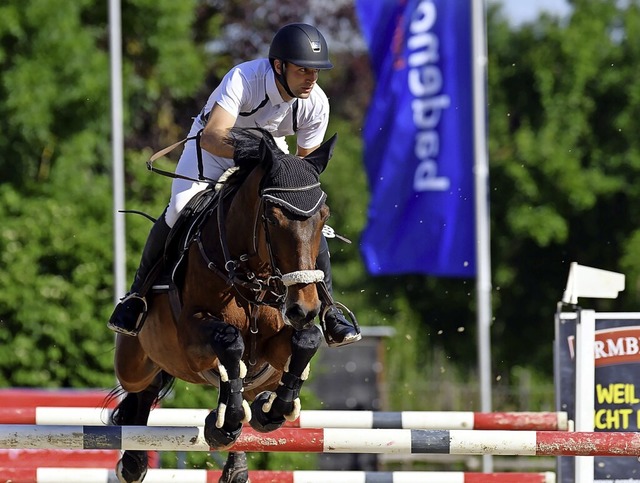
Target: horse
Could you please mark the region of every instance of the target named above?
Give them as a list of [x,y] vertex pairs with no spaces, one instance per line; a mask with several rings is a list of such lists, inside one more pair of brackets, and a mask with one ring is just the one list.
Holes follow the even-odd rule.
[[[171,296],[171,292],[149,292],[147,318],[137,337],[117,334],[114,361],[115,372],[123,397],[113,413],[111,423],[115,425],[146,425],[151,408],[165,395],[176,378],[191,383],[218,387],[217,404],[204,420],[204,437],[213,450],[227,450],[238,438],[246,421],[259,432],[269,432],[298,417],[300,412],[299,392],[309,373],[309,364],[321,344],[322,331],[313,323],[323,304],[332,303],[323,281],[323,273],[316,266],[323,227],[330,213],[319,179],[332,155],[337,134],[304,158],[284,153],[266,130],[233,128],[227,140],[235,149],[236,171],[223,182],[210,205],[190,229],[182,250],[181,270],[173,269],[174,278],[179,280],[178,296]],[[144,480],[148,465],[146,451],[124,451],[115,472],[121,483],[137,483]],[[248,481],[246,454],[230,451],[220,483],[239,483]]]

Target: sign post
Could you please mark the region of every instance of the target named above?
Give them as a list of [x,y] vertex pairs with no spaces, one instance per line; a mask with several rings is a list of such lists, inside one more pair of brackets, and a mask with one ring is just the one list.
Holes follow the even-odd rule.
[[[605,424],[595,428],[594,419],[599,413],[603,399],[598,395],[603,393],[599,388],[608,387],[605,399],[612,403],[614,391],[628,391],[630,381],[624,382],[625,377],[619,366],[614,373],[596,369],[600,365],[596,358],[604,352],[605,344],[600,339],[601,332],[620,323],[611,319],[623,318],[633,320],[633,314],[599,314],[592,310],[584,310],[577,305],[579,298],[617,298],[619,292],[624,290],[625,278],[623,274],[579,265],[574,262],[570,268],[566,289],[556,315],[556,327],[555,374],[557,393],[557,407],[568,413],[575,422],[575,431],[590,432],[596,430],[637,430],[637,424],[626,418],[626,424],[620,424],[620,417],[628,412],[614,413],[612,417],[605,418],[611,425]],[[618,458],[601,458],[596,466],[594,457],[576,457],[572,467],[569,457],[560,457],[558,461],[559,483],[593,483],[595,477],[600,482],[613,482],[630,474],[628,463],[635,464],[635,472],[640,472],[640,463],[623,457],[620,466],[624,466],[621,473],[616,472]],[[615,341],[610,348],[617,354],[628,351],[623,342]],[[561,312],[563,305],[572,307],[572,312]],[[616,397],[623,405],[632,398]],[[637,366],[626,375],[637,373]],[[640,314],[635,314],[636,322],[640,323]],[[612,377],[621,377],[620,381],[608,380]],[[636,364],[640,362],[640,351],[636,350],[639,355]],[[617,408],[626,411],[630,408]]]

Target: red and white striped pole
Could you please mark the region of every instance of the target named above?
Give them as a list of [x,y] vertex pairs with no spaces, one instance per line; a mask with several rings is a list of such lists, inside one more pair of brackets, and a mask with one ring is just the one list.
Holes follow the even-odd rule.
[[[481,473],[413,471],[399,472],[324,471],[249,471],[251,483],[325,483],[333,481],[343,483],[515,483],[555,483],[555,473]],[[0,468],[0,474],[13,483],[109,483],[117,480],[114,471],[106,469],[43,468],[31,469],[12,469]],[[218,483],[222,471],[194,470],[167,470],[149,469],[144,483],[167,483],[171,482],[192,483]]]
[[[496,430],[508,430],[567,431],[569,424],[566,412],[497,412],[491,413],[443,411],[416,411],[394,412],[312,410],[302,410],[299,418],[292,423],[288,423],[288,427],[315,428],[407,429]],[[75,425],[106,425],[110,418],[111,410],[99,408],[55,407],[5,407],[0,409],[0,424]],[[196,426],[202,424],[211,410],[205,409],[182,409],[158,408],[151,411],[148,426]]]
[[[640,432],[595,432],[443,430],[367,429],[326,428],[322,429],[284,428],[268,433],[259,433],[246,427],[231,450],[255,452],[357,453],[436,454],[560,456],[640,456]],[[0,425],[0,448],[9,449],[104,449],[178,451],[211,451],[205,440],[202,427],[90,426]]]

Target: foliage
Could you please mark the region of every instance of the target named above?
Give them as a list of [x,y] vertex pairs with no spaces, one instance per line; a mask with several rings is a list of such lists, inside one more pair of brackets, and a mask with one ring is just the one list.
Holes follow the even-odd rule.
[[[111,348],[113,338],[103,331],[96,330],[107,315],[104,304],[96,307],[96,301],[111,300],[111,245],[103,242],[111,236],[108,212],[107,180],[103,177],[92,177],[87,172],[84,181],[75,177],[75,182],[61,199],[47,189],[34,190],[25,198],[9,184],[0,186],[0,256],[5,269],[0,272],[0,340],[13,349],[3,351],[0,357],[0,384],[40,387],[62,386],[77,387],[101,387],[111,384],[112,377],[106,377],[112,360]],[[92,186],[94,190],[87,195],[85,186]],[[84,203],[76,203],[79,197]]]
[[640,261],[636,242],[638,206],[639,145],[633,120],[638,116],[638,37],[640,33],[640,12],[638,2],[629,2],[625,8],[610,0],[574,1],[574,13],[566,22],[546,17],[513,33],[505,22],[495,21],[489,31],[490,62],[489,69],[491,192],[493,242],[496,320],[493,329],[494,341],[510,341],[499,346],[500,358],[508,364],[531,363],[550,371],[551,344],[530,353],[531,340],[552,341],[553,327],[550,322],[554,304],[560,297],[571,262],[624,272],[630,277],[629,289],[615,302],[602,301],[592,302],[598,310],[635,311],[638,303],[637,283]]
[[[532,378],[551,378],[553,314],[572,261],[626,273],[629,287],[619,300],[589,302],[596,310],[636,310],[640,277],[640,230],[635,224],[640,208],[640,142],[634,124],[640,113],[640,86],[636,73],[640,55],[640,1],[620,3],[610,0],[575,0],[571,17],[562,21],[546,16],[533,23],[514,29],[493,6],[489,12],[489,139],[491,188],[494,370],[502,386],[521,378],[521,367],[540,372]],[[113,306],[111,169],[108,17],[103,1],[5,0],[0,7],[0,256],[0,341],[11,348],[0,355],[0,386],[71,387],[112,386],[112,336],[104,324]],[[355,311],[362,325],[391,325],[398,335],[386,344],[387,380],[393,384],[390,401],[396,410],[417,403],[405,397],[428,367],[443,368],[447,377],[472,381],[475,358],[475,281],[413,276],[368,277],[359,256],[358,241],[366,219],[368,194],[362,162],[360,127],[373,81],[362,46],[352,42],[356,22],[349,2],[324,2],[318,22],[337,41],[331,55],[337,68],[321,76],[320,83],[330,96],[333,115],[329,133],[339,132],[339,143],[323,181],[332,211],[330,224],[353,244],[330,240],[337,298]],[[237,60],[263,55],[270,36],[280,23],[305,18],[306,2],[276,1],[266,15],[259,2],[133,0],[123,3],[123,68],[127,207],[157,216],[166,204],[171,180],[147,172],[144,163],[152,152],[180,139],[223,73]],[[127,216],[127,270],[133,274],[150,225],[142,217]],[[193,389],[175,398],[184,407],[210,400]],[[171,170],[174,161],[165,158],[161,166]]]
[[[0,187],[0,253],[3,269],[0,273],[0,340],[13,348],[0,357],[0,384],[4,386],[69,387],[100,387],[113,385],[112,359],[113,337],[104,325],[112,307],[113,295],[112,203],[110,181],[108,32],[103,3],[85,0],[74,2],[34,0],[27,2],[9,0],[0,7],[0,66],[1,72],[0,101],[0,171],[3,183]],[[193,93],[194,75],[201,72],[201,51],[191,43],[192,2],[137,1],[124,7],[124,70],[126,130],[139,129],[138,121],[146,119],[149,124],[166,108],[163,96],[178,99]],[[141,177],[134,165],[143,169],[149,152],[131,149],[126,152],[128,196],[141,200],[136,207],[157,206],[157,181]],[[150,226],[135,229],[137,219],[128,234],[132,246],[139,249]],[[138,132],[127,141],[133,145]],[[130,269],[137,262],[130,256]]]

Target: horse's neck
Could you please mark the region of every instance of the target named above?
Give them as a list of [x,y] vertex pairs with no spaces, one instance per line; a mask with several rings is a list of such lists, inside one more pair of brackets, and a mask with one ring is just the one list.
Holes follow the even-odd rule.
[[260,176],[254,176],[253,172],[245,181],[235,194],[230,202],[229,208],[225,217],[225,224],[227,244],[235,256],[244,255],[245,254],[254,255],[254,249],[257,245],[259,240],[254,240],[254,236],[260,238],[262,235],[260,216],[260,203],[259,188]]

